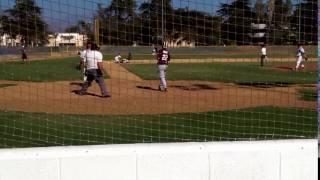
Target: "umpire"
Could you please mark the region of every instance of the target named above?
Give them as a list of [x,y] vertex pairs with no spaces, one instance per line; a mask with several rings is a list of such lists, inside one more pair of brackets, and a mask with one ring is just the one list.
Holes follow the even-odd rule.
[[85,56],[81,62],[81,66],[82,65],[86,62],[87,72],[86,70],[87,79],[82,86],[82,88],[79,92],[79,95],[85,95],[87,90],[91,85],[93,80],[95,80],[98,84],[100,88],[102,96],[100,97],[106,98],[111,97],[108,91],[107,90],[104,80],[103,73],[103,66],[102,61],[103,57],[101,52],[97,51],[99,50],[98,46],[94,43],[92,43],[91,47],[91,51],[87,51],[86,55]]

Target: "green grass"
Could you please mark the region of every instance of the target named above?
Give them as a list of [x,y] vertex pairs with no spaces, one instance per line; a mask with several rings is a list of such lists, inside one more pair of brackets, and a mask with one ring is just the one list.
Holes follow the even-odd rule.
[[3,88],[12,86],[16,86],[16,84],[0,84],[0,88]]
[[[216,55],[208,54],[174,54],[170,57],[173,59],[222,59],[226,58],[233,59],[255,58],[259,59],[259,55],[255,54],[214,54]],[[155,57],[151,54],[133,54],[132,60],[155,60]],[[114,56],[113,55],[105,54],[104,57],[105,60],[114,60]],[[274,58],[289,58],[289,55],[288,57],[280,56],[271,56]],[[126,58],[126,55],[124,54],[123,53],[122,58]]]
[[[256,58],[257,60],[261,57],[260,56],[259,54],[231,54],[225,53],[227,54],[213,54],[215,55],[209,54],[172,54],[171,58],[174,59],[239,59],[239,60],[247,58]],[[151,53],[149,54],[133,54],[132,56],[132,60],[155,60],[155,58]],[[269,58],[293,58],[295,57],[290,54],[291,55],[274,54],[276,55],[269,55]],[[114,59],[114,55],[106,54],[104,54],[104,59],[108,61],[113,61]],[[127,56],[126,54],[122,54],[122,58],[127,58]],[[314,58],[317,56],[313,56],[309,55],[310,58]]]
[[317,135],[317,113],[313,110],[289,108],[263,107],[230,111],[198,113],[171,114],[155,115],[107,116],[54,114],[38,113],[14,112],[0,112],[0,148],[69,145],[115,144],[124,143],[151,143],[174,142],[195,142],[210,141],[233,140],[260,140],[279,139],[302,138],[315,138]]
[[[169,48],[171,55],[173,59],[205,59],[228,58],[240,59],[245,58],[253,58],[260,59],[260,46],[229,46],[225,47],[219,46],[198,46],[191,48],[187,47],[173,48]],[[115,55],[119,52],[125,59],[129,51],[131,52],[134,60],[154,60],[154,57],[151,55],[153,47],[149,46],[139,46],[135,47],[129,46],[101,46],[101,52],[103,53],[106,60],[113,60]],[[282,45],[280,46],[268,46],[267,49],[269,58],[295,58],[296,46],[286,46]],[[317,58],[317,46],[304,46],[308,56],[309,57]]]
[[[228,82],[241,83],[253,83],[290,84],[309,83],[313,84],[317,82],[317,72],[296,72],[292,71],[288,72],[281,72],[275,71],[271,69],[270,64],[264,67],[260,67],[257,63],[253,63],[244,62],[240,63],[213,63],[191,64],[170,64],[167,71],[167,78],[170,80],[189,80],[212,81]],[[155,80],[159,79],[157,70],[157,66],[153,64],[130,64],[128,65],[124,65],[125,68],[146,80]]]
[[61,81],[78,80],[82,80],[82,73],[75,68],[78,63],[79,65],[79,57],[74,57],[72,58],[65,58],[61,59],[47,60],[31,61],[30,63],[16,62],[8,62],[0,63],[0,80],[26,81],[42,82],[47,81]]
[[307,101],[317,101],[318,96],[317,91],[316,89],[312,89],[304,88],[299,90],[300,98],[301,99]]

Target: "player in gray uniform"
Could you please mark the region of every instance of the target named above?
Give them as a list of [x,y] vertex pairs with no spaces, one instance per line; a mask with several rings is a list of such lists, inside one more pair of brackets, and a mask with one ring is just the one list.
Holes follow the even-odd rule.
[[98,51],[98,47],[97,45],[93,43],[91,49],[91,51],[88,51],[86,54],[85,60],[87,65],[87,79],[83,85],[81,90],[79,91],[79,95],[85,95],[87,90],[91,85],[93,80],[95,80],[98,84],[100,88],[102,96],[100,96],[104,98],[109,97],[111,97],[106,87],[103,76],[103,66],[102,61],[103,57],[101,53],[101,52]]
[[[80,52],[80,59],[81,57],[80,66],[80,70],[82,67],[83,75],[83,81],[85,82],[87,80],[87,76],[86,69],[87,69],[86,64],[86,58],[87,52],[91,51],[91,44],[89,41],[86,46],[86,49]],[[81,63],[82,62],[84,63]]]
[[297,61],[295,69],[297,72],[301,67],[301,69],[305,69],[304,68],[303,60],[308,60],[308,59],[305,55],[305,51],[301,44],[298,44],[297,55],[296,53]]
[[26,53],[25,46],[22,46],[21,51],[22,56],[22,60],[23,62],[27,62],[27,58],[28,60]]
[[167,69],[169,61],[170,61],[170,54],[167,48],[164,47],[164,45],[163,43],[161,48],[157,53],[157,62],[159,74],[160,80],[159,90],[165,92],[167,91],[166,72],[166,68]]

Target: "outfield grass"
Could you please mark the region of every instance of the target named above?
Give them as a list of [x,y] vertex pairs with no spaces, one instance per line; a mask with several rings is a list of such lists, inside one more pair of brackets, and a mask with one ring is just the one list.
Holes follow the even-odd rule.
[[[167,76],[168,80],[189,80],[212,81],[228,82],[239,83],[268,83],[275,84],[298,84],[302,83],[313,84],[317,82],[317,72],[296,72],[292,71],[288,72],[282,72],[276,71],[271,69],[271,64],[264,67],[260,67],[257,63],[244,62],[240,63],[219,63],[185,64],[170,64],[167,72]],[[124,65],[125,68],[146,80],[155,80],[159,79],[157,70],[157,66],[153,64],[130,64],[128,65]]]
[[316,89],[312,89],[304,88],[299,90],[300,98],[301,99],[307,101],[317,101],[318,96],[317,91]]
[[[174,59],[239,59],[239,60],[243,59],[252,58],[256,58],[257,60],[260,58],[259,54],[214,54],[216,55],[208,54],[172,54],[171,58]],[[133,54],[132,56],[132,60],[155,60],[155,55],[154,57],[151,53],[149,54]],[[109,54],[104,54],[104,59],[108,61],[112,60],[113,62],[115,55]],[[290,55],[285,56],[283,55],[273,55],[275,56],[270,56],[268,57],[277,58],[294,58],[294,56]],[[128,57],[127,56],[126,54],[122,54],[122,58],[124,59]]]
[[0,63],[0,80],[26,81],[42,82],[47,81],[61,81],[78,80],[82,80],[82,73],[75,68],[78,63],[79,65],[79,57],[74,57],[72,58],[66,58],[60,59],[46,60],[32,61],[28,63],[18,62],[6,62]]
[[[173,59],[205,59],[228,58],[238,59],[249,58],[253,58],[260,59],[260,51],[261,51],[259,46],[229,46],[225,47],[219,46],[198,46],[193,48],[185,47],[173,48],[169,48],[171,55]],[[129,51],[131,52],[134,60],[154,60],[154,56],[151,55],[153,47],[147,46],[139,46],[135,47],[129,46],[101,46],[101,52],[103,53],[106,60],[113,60],[115,55],[120,52],[122,56],[125,59]],[[296,46],[282,46],[267,46],[268,56],[271,58],[295,58]],[[317,46],[304,46],[308,56],[309,57],[317,58]]]
[[15,147],[36,147],[41,146],[74,145],[110,144],[133,143],[151,143],[174,142],[195,142],[210,141],[233,140],[256,140],[279,139],[302,138],[315,138],[317,135],[317,115],[316,111],[304,109],[296,109],[269,107],[254,108],[232,111],[209,112],[203,113],[193,113],[158,115],[106,116],[53,114],[41,113],[11,112],[0,112],[0,148]]

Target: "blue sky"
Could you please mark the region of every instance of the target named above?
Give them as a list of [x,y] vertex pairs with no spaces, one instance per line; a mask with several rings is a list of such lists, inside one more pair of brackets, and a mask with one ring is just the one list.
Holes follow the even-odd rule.
[[[63,31],[67,27],[75,24],[79,20],[85,20],[89,22],[92,22],[93,13],[97,10],[97,4],[100,3],[107,7],[110,3],[110,0],[35,0],[38,5],[43,9],[43,16],[48,23],[51,30],[56,31]],[[234,1],[232,0],[172,0],[173,6],[176,8],[182,8],[189,7],[189,9],[194,9],[209,12],[207,13],[214,14],[221,3],[226,3]],[[15,4],[15,0],[0,0],[0,10],[7,9],[11,7]],[[149,0],[136,0],[137,5]],[[295,3],[299,0],[292,0],[293,3]]]

